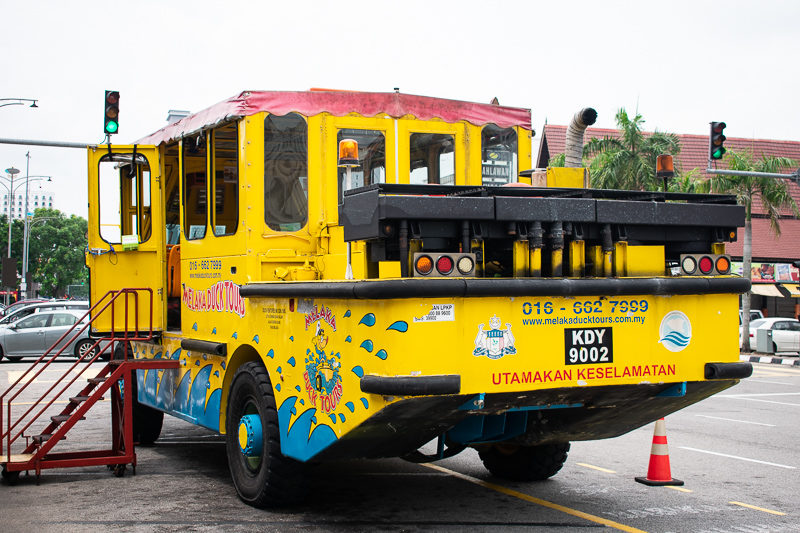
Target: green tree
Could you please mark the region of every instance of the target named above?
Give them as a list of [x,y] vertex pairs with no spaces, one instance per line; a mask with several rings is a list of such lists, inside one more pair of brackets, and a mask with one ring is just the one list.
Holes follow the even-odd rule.
[[647,135],[642,134],[642,127],[645,121],[638,112],[632,120],[623,107],[618,112],[615,119],[621,134],[619,138],[609,137],[592,139],[584,145],[584,157],[590,157],[590,174],[593,188],[647,190],[657,190],[663,186],[661,181],[655,176],[655,167],[656,157],[661,154],[677,154],[681,150],[677,135],[657,131]]
[[[796,216],[800,215],[799,209],[790,193],[787,180],[764,177],[721,175],[712,179],[712,187],[715,192],[724,192],[736,194],[739,204],[745,206],[745,226],[743,242],[743,275],[748,276],[751,270],[752,252],[752,214],[753,202],[757,197],[770,222],[770,227],[776,236],[780,236],[780,210],[790,208]],[[726,157],[729,170],[773,173],[777,173],[796,166],[796,162],[786,157],[763,156],[758,160],[748,151],[728,151]],[[750,312],[750,292],[742,296],[742,331],[749,332]],[[748,335],[742,335],[743,342],[742,349],[748,353],[751,349]]]
[[709,193],[711,189],[711,180],[702,178],[699,169],[692,169],[687,172],[677,172],[675,177],[668,185],[669,192],[692,193]]
[[88,283],[88,270],[85,266],[85,250],[87,243],[86,237],[88,226],[87,221],[81,217],[67,215],[55,209],[36,209],[29,228],[30,238],[28,268],[32,275],[33,281],[41,284],[41,293],[52,296],[64,296],[67,285]]
[[[23,220],[12,219],[11,244],[11,257],[17,259],[16,274],[21,275],[23,236],[24,231]],[[0,254],[4,257],[8,257],[8,218],[6,213],[0,216]],[[3,302],[3,298],[0,296],[0,302]],[[12,288],[16,290],[16,286]],[[3,286],[3,290],[7,289]]]
[[556,154],[551,157],[548,162],[549,167],[565,167],[565,153],[559,153],[561,154]]

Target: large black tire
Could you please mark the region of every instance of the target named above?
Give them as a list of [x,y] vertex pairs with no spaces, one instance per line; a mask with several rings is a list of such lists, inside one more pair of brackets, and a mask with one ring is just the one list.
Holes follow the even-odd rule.
[[152,446],[160,436],[163,424],[164,413],[163,412],[141,404],[134,399],[133,412],[133,435],[134,441],[140,445],[147,446]]
[[555,443],[533,446],[494,445],[479,451],[479,455],[485,467],[495,476],[516,481],[538,481],[550,478],[560,470],[566,461],[570,443]]
[[[132,426],[134,442],[139,445],[148,446],[153,445],[160,435],[163,424],[164,413],[158,410],[142,404],[138,402],[138,384],[134,373],[132,381],[132,388],[131,395],[133,402],[132,415],[133,413],[133,422]],[[124,356],[124,345],[120,342],[116,346],[113,352],[113,359],[122,359]],[[131,350],[130,346],[128,348],[130,357]]]
[[[226,417],[226,448],[230,472],[239,497],[245,503],[260,508],[294,503],[302,499],[305,494],[305,485],[302,464],[281,454],[277,411],[271,383],[266,369],[259,362],[248,362],[238,369],[231,384]],[[239,426],[243,415],[258,415],[261,421],[263,445],[260,455],[248,458],[241,450],[239,442]]]

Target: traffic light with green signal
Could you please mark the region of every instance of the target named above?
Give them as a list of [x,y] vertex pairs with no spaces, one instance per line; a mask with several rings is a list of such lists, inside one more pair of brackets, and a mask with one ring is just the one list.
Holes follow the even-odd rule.
[[720,160],[726,151],[723,145],[726,139],[726,138],[722,131],[726,128],[726,123],[722,122],[711,122],[709,146],[709,156],[711,160]]
[[104,112],[104,134],[109,135],[118,133],[119,123],[118,124],[119,106],[119,100],[120,96],[118,91],[109,91],[105,91]]

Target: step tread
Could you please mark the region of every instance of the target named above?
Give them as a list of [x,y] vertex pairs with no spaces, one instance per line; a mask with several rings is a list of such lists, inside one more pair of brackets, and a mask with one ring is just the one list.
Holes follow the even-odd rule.
[[[78,404],[86,401],[91,397],[87,395],[80,395],[78,396],[70,397],[69,399],[71,403],[76,404]],[[98,400],[99,401],[103,401],[105,398],[101,396]]]
[[[32,440],[38,444],[40,444],[43,442],[50,440],[53,436],[52,434],[39,434],[41,435],[36,435],[32,437]],[[66,435],[62,437],[62,440],[66,440]]]
[[[55,415],[57,416],[52,416],[50,417],[53,422],[57,424],[59,424],[71,418],[72,415]],[[81,416],[80,420],[85,420],[86,418]]]

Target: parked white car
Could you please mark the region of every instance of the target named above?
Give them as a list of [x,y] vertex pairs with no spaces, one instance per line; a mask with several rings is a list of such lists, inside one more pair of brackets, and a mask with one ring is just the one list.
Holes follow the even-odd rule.
[[[757,341],[757,330],[761,329],[770,330],[772,331],[773,352],[800,352],[800,321],[792,318],[778,317],[768,317],[750,321],[750,329],[749,333],[751,349],[755,349]],[[740,340],[741,338],[741,326],[740,328]]]

